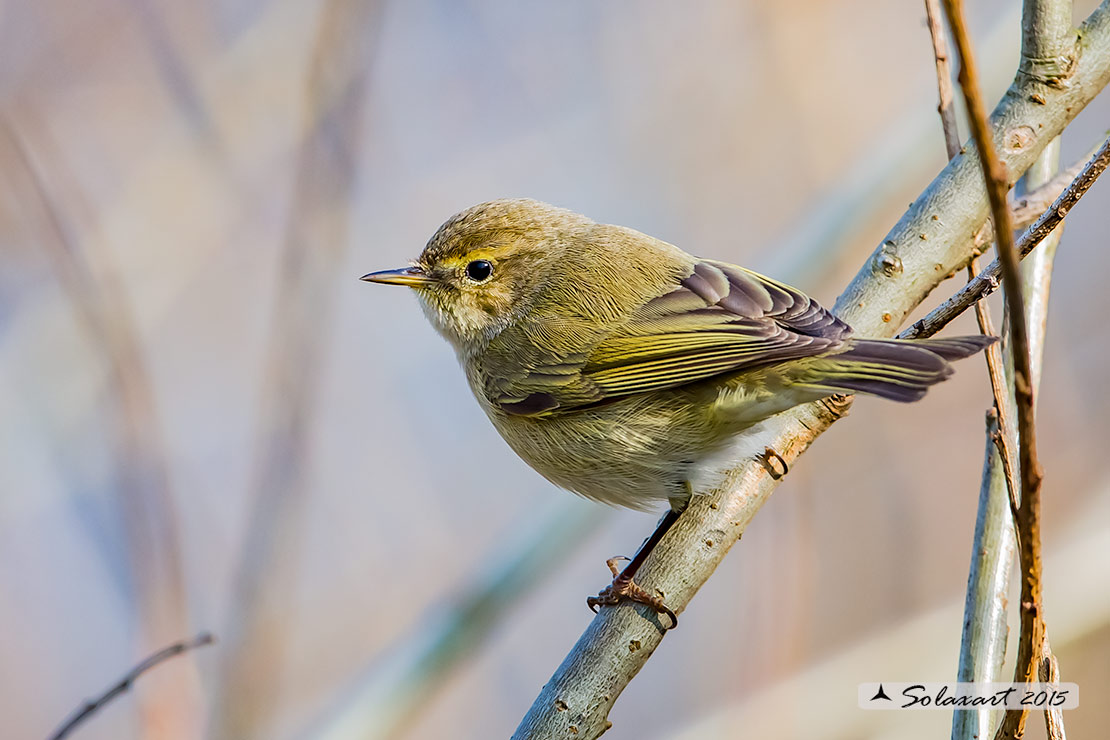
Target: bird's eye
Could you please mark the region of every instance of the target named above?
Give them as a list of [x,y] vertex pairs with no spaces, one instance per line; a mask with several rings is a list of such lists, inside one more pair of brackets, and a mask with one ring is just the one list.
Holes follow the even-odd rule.
[[493,270],[493,266],[488,260],[476,260],[469,263],[466,268],[466,273],[469,278],[475,282],[483,282],[491,277]]

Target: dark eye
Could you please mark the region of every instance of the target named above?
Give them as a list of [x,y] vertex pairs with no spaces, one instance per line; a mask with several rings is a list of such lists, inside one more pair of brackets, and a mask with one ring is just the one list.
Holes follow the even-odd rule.
[[466,268],[466,273],[469,278],[476,282],[483,282],[489,278],[492,274],[493,268],[492,264],[486,260],[476,260],[469,263]]

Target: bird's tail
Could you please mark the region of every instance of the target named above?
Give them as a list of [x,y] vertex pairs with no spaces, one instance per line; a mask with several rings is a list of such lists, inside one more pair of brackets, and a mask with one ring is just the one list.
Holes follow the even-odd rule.
[[996,341],[997,337],[979,335],[939,339],[909,340],[856,339],[851,341],[847,351],[814,359],[795,383],[815,389],[843,393],[864,393],[902,402],[916,401],[921,398],[929,387],[948,378],[954,372],[950,362],[975,354]]

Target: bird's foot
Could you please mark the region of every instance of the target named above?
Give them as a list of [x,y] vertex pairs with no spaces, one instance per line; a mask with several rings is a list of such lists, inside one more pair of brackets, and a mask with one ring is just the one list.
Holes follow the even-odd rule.
[[769,446],[767,446],[761,455],[756,456],[764,465],[773,479],[778,480],[785,476],[789,471],[789,465],[779,453]]
[[666,615],[670,621],[670,626],[663,629],[674,629],[678,623],[677,617],[671,609],[665,605],[661,597],[651,594],[634,582],[631,574],[625,574],[618,569],[617,564],[620,560],[629,560],[623,557],[615,557],[607,560],[607,564],[614,576],[612,583],[601,591],[597,596],[587,598],[587,606],[597,614],[598,606],[616,606],[623,602],[629,602],[645,604],[653,609],[658,613]]

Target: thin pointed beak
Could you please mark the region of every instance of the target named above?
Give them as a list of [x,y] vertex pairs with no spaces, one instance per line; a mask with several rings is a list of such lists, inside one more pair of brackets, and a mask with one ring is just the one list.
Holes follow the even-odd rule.
[[371,282],[395,285],[403,285],[411,287],[425,287],[437,281],[418,267],[408,267],[399,269],[375,272],[362,276],[360,280]]

